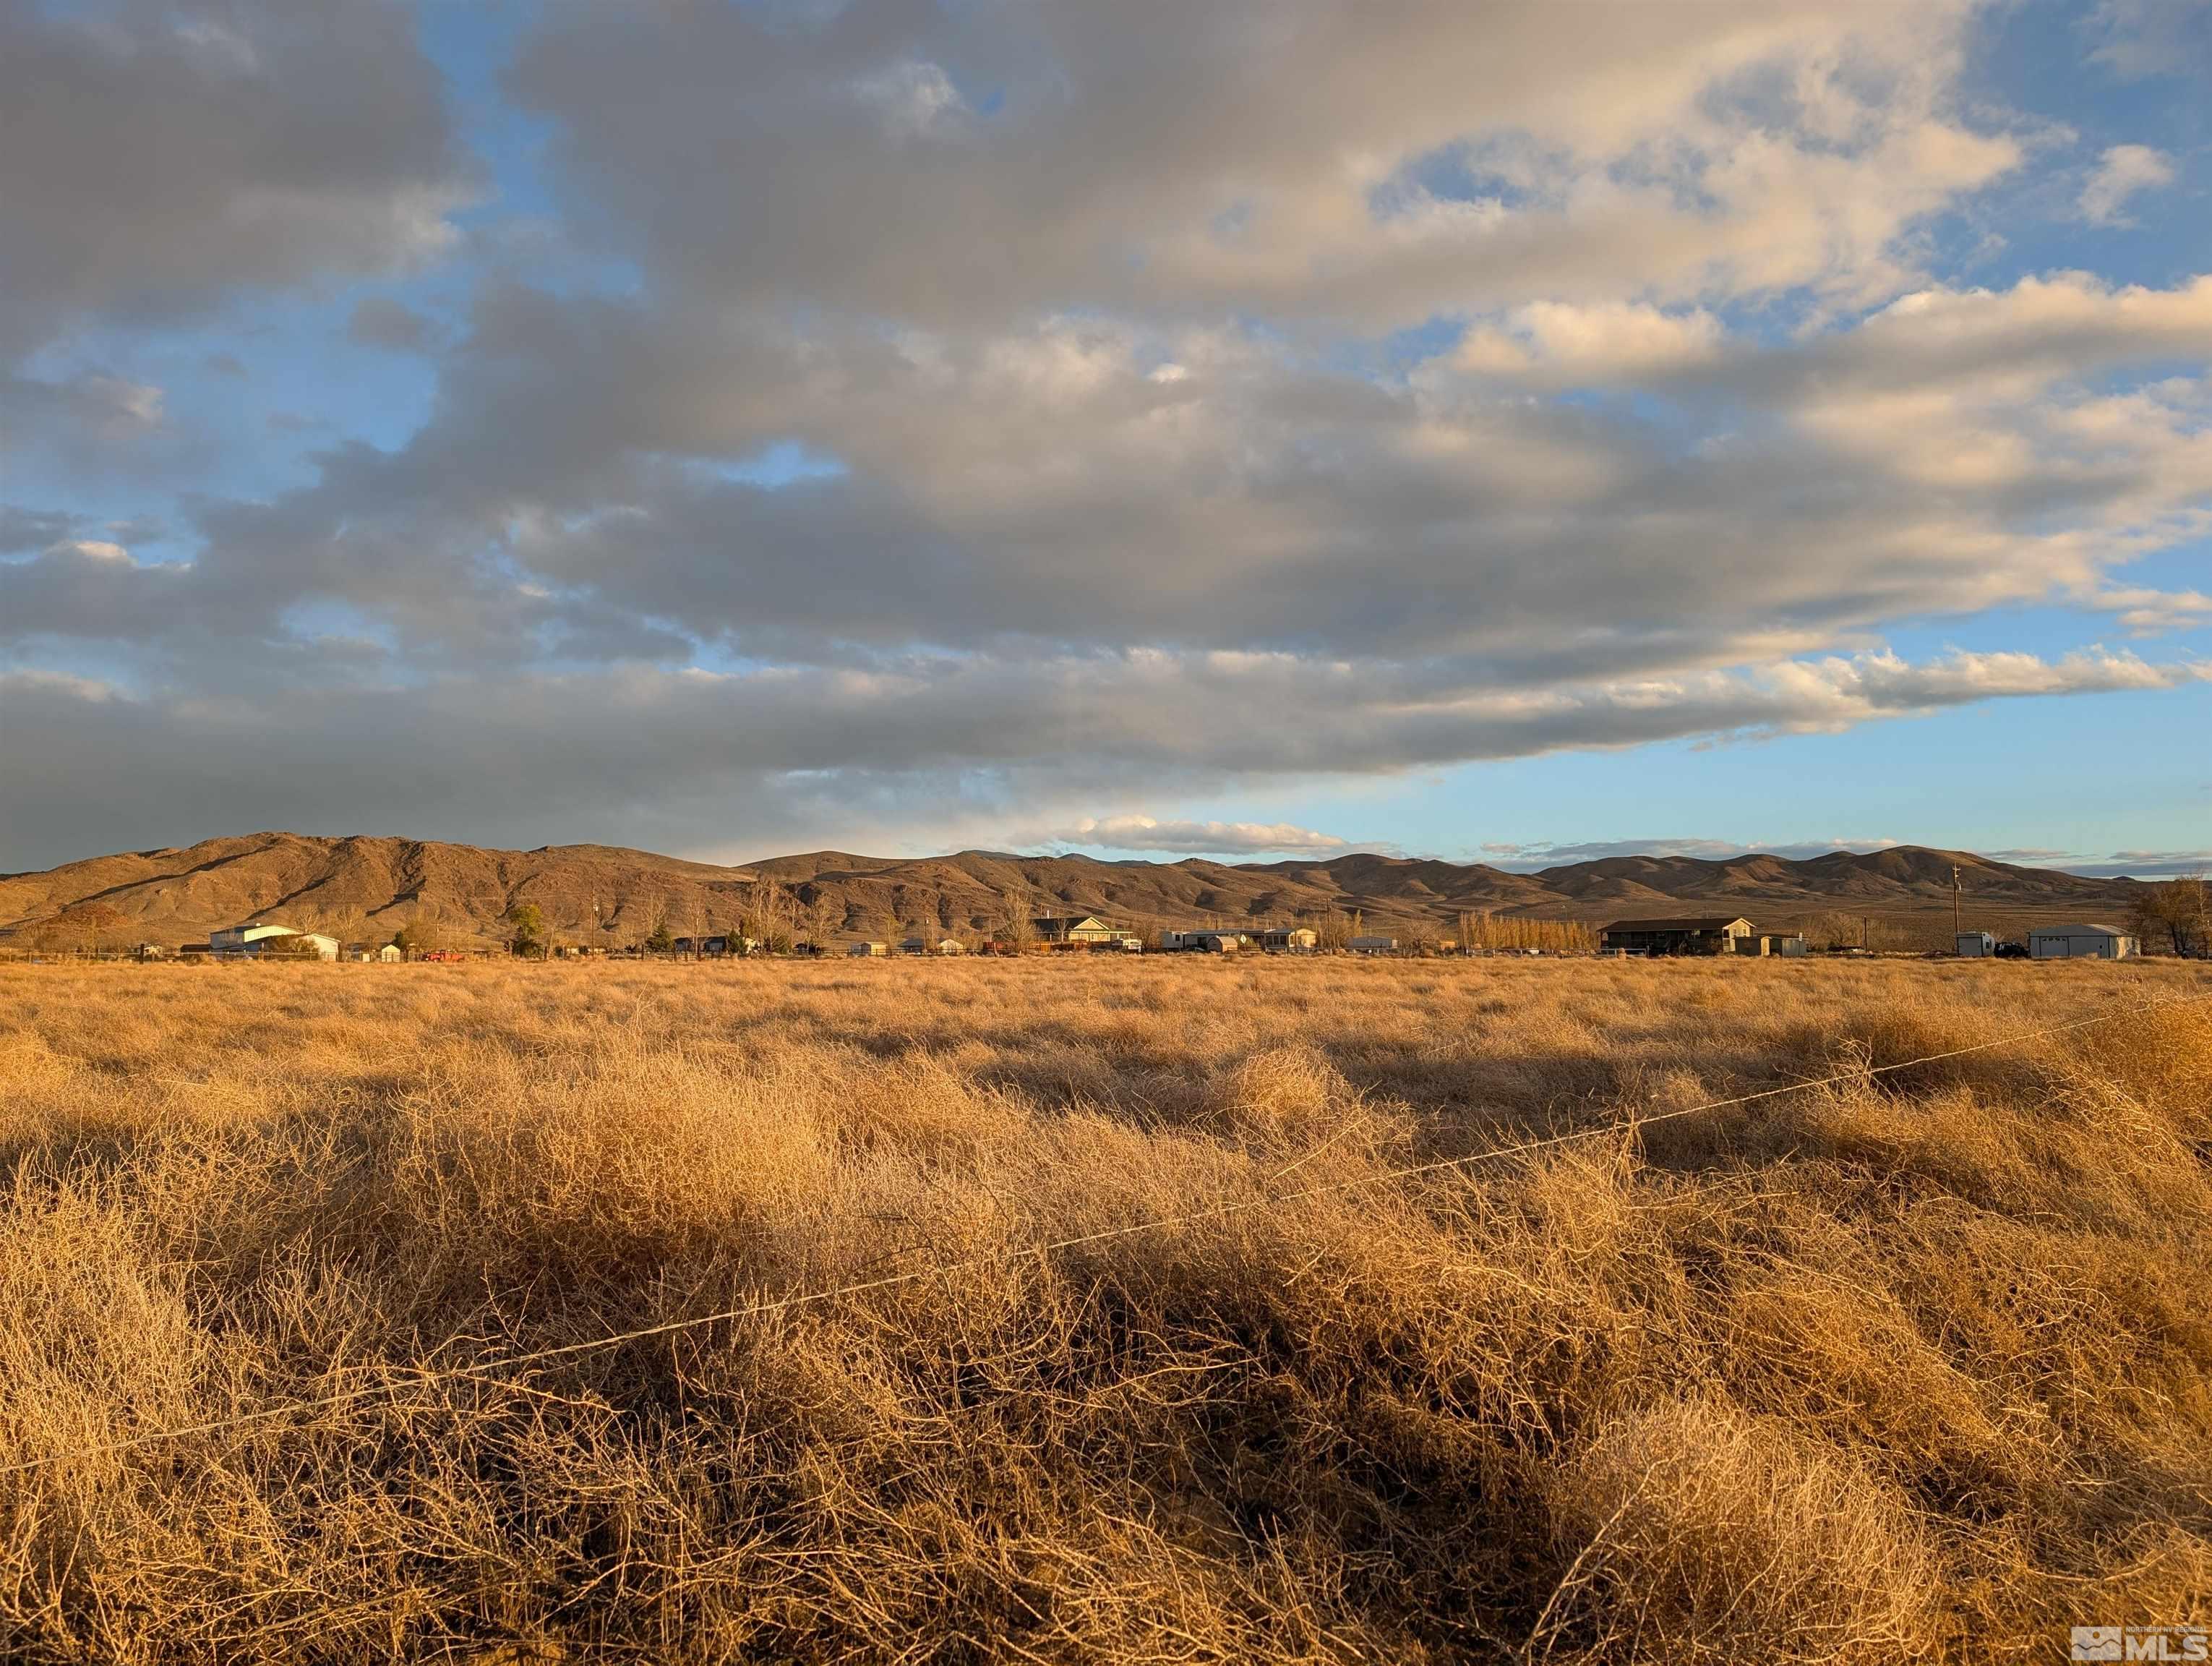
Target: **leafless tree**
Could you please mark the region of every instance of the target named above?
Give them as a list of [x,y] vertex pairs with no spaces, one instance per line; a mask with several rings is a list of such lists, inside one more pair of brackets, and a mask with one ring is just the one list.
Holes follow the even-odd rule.
[[2185,958],[2202,956],[2212,948],[2212,897],[2203,875],[2194,875],[2141,886],[2132,905],[2131,928],[2146,949],[2162,940],[2173,954]]
[[1003,893],[1000,940],[1017,949],[1026,949],[1035,939],[1035,926],[1027,903],[1016,891],[1009,888]]

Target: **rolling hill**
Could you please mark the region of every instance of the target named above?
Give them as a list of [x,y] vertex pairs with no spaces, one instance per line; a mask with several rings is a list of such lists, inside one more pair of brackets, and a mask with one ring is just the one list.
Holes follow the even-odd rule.
[[969,851],[936,858],[886,859],[824,851],[731,868],[611,847],[575,844],[514,852],[389,837],[321,837],[270,831],[82,860],[42,873],[0,876],[0,941],[20,947],[94,905],[111,913],[110,938],[175,945],[246,919],[266,918],[379,940],[410,921],[432,921],[454,937],[492,939],[510,904],[537,903],[557,939],[619,945],[641,941],[664,920],[677,932],[732,929],[748,915],[763,880],[774,880],[840,939],[923,929],[987,933],[1006,916],[1009,897],[1030,914],[1098,913],[1139,928],[1170,923],[1286,921],[1358,909],[1370,927],[1412,935],[1447,933],[1462,911],[1601,921],[1626,915],[1685,912],[1743,914],[1765,928],[1876,921],[1894,942],[1948,933],[1952,867],[1965,884],[1967,924],[2005,932],[2069,917],[2126,917],[2135,882],[2094,879],[1917,847],[1793,860],[1760,854],[1720,860],[1655,856],[1619,857],[1528,873],[1367,854],[1266,864],[1123,861]]

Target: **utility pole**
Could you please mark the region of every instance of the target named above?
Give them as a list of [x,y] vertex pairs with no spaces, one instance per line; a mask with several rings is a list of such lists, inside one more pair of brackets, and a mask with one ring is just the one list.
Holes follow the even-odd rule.
[[1954,865],[1951,869],[1952,887],[1954,895],[1954,945],[1962,930],[1960,911],[1960,873],[1957,866]]

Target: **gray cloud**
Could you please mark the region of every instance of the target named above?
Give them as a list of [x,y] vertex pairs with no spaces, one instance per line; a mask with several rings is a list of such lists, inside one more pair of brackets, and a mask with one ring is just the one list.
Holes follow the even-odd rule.
[[2190,850],[2132,850],[2092,855],[2060,851],[1996,852],[2002,860],[2031,862],[2093,878],[2131,878],[2148,881],[2181,877],[2202,877],[2212,873],[2212,849]]
[[64,513],[36,510],[15,505],[0,504],[0,556],[39,550],[63,539],[73,524],[71,517]]
[[235,284],[292,283],[326,271],[390,271],[434,255],[449,238],[443,217],[461,194],[436,76],[416,46],[407,12],[374,0],[248,0],[180,7],[135,0],[101,8],[97,19],[58,15],[31,0],[0,0],[0,107],[9,111],[8,143],[0,150],[0,365],[79,319],[167,315],[216,301]]
[[[1941,107],[1967,8],[1728,1],[1684,8],[1609,3],[1557,14],[1490,3],[1348,9],[1318,0],[1142,1],[1109,8],[1052,1],[941,8],[856,3],[804,25],[760,7],[574,7],[522,57],[516,90],[556,124],[558,151],[608,239],[651,249],[654,265],[691,290],[948,326],[987,325],[1071,307],[1213,317],[1225,307],[1388,325],[1540,293],[1612,295],[1621,248],[1638,250],[1643,285],[1680,292],[1858,283],[1894,270],[1894,234],[1956,191],[2009,167],[2014,147],[1960,125]],[[1488,177],[1464,195],[1437,196],[1414,165],[1473,146]]]
[[[1468,690],[1407,674],[1370,681],[1351,668],[1315,679],[1295,658],[1192,660],[1149,653],[1032,661],[939,657],[878,669],[776,669],[726,675],[647,670],[340,685],[307,676],[304,655],[281,666],[282,698],[198,693],[139,696],[103,684],[43,673],[0,677],[0,775],[42,785],[0,802],[0,846],[11,866],[58,859],[79,844],[88,802],[120,844],[162,842],[161,828],[210,829],[255,806],[255,819],[301,828],[436,826],[458,837],[513,843],[550,821],[581,837],[765,845],[823,826],[902,826],[908,836],[962,823],[963,810],[1067,826],[1104,798],[1131,801],[1287,775],[1386,772],[1448,760],[1515,756],[1563,745],[1626,745],[1694,734],[1826,730],[1994,697],[2166,685],[2212,672],[2102,654],[2049,663],[2024,655],[1958,656],[1918,666],[1882,656],[1528,696]],[[748,807],[743,827],[729,825],[732,804]]]
[[388,297],[370,295],[356,302],[348,323],[348,338],[356,344],[372,346],[395,351],[420,352],[432,345],[436,337],[436,326],[430,319]]

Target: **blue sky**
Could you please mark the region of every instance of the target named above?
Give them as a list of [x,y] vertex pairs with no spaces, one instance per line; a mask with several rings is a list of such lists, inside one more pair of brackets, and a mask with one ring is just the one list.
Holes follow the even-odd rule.
[[732,860],[823,846],[898,854],[963,846],[1262,859],[1367,848],[1524,865],[1613,851],[1937,844],[2147,875],[2212,863],[2212,4],[2181,0],[1886,5],[1862,0],[1362,9],[1309,0],[606,4],[505,0],[0,0],[0,870],[272,826],[526,844],[595,840]]

